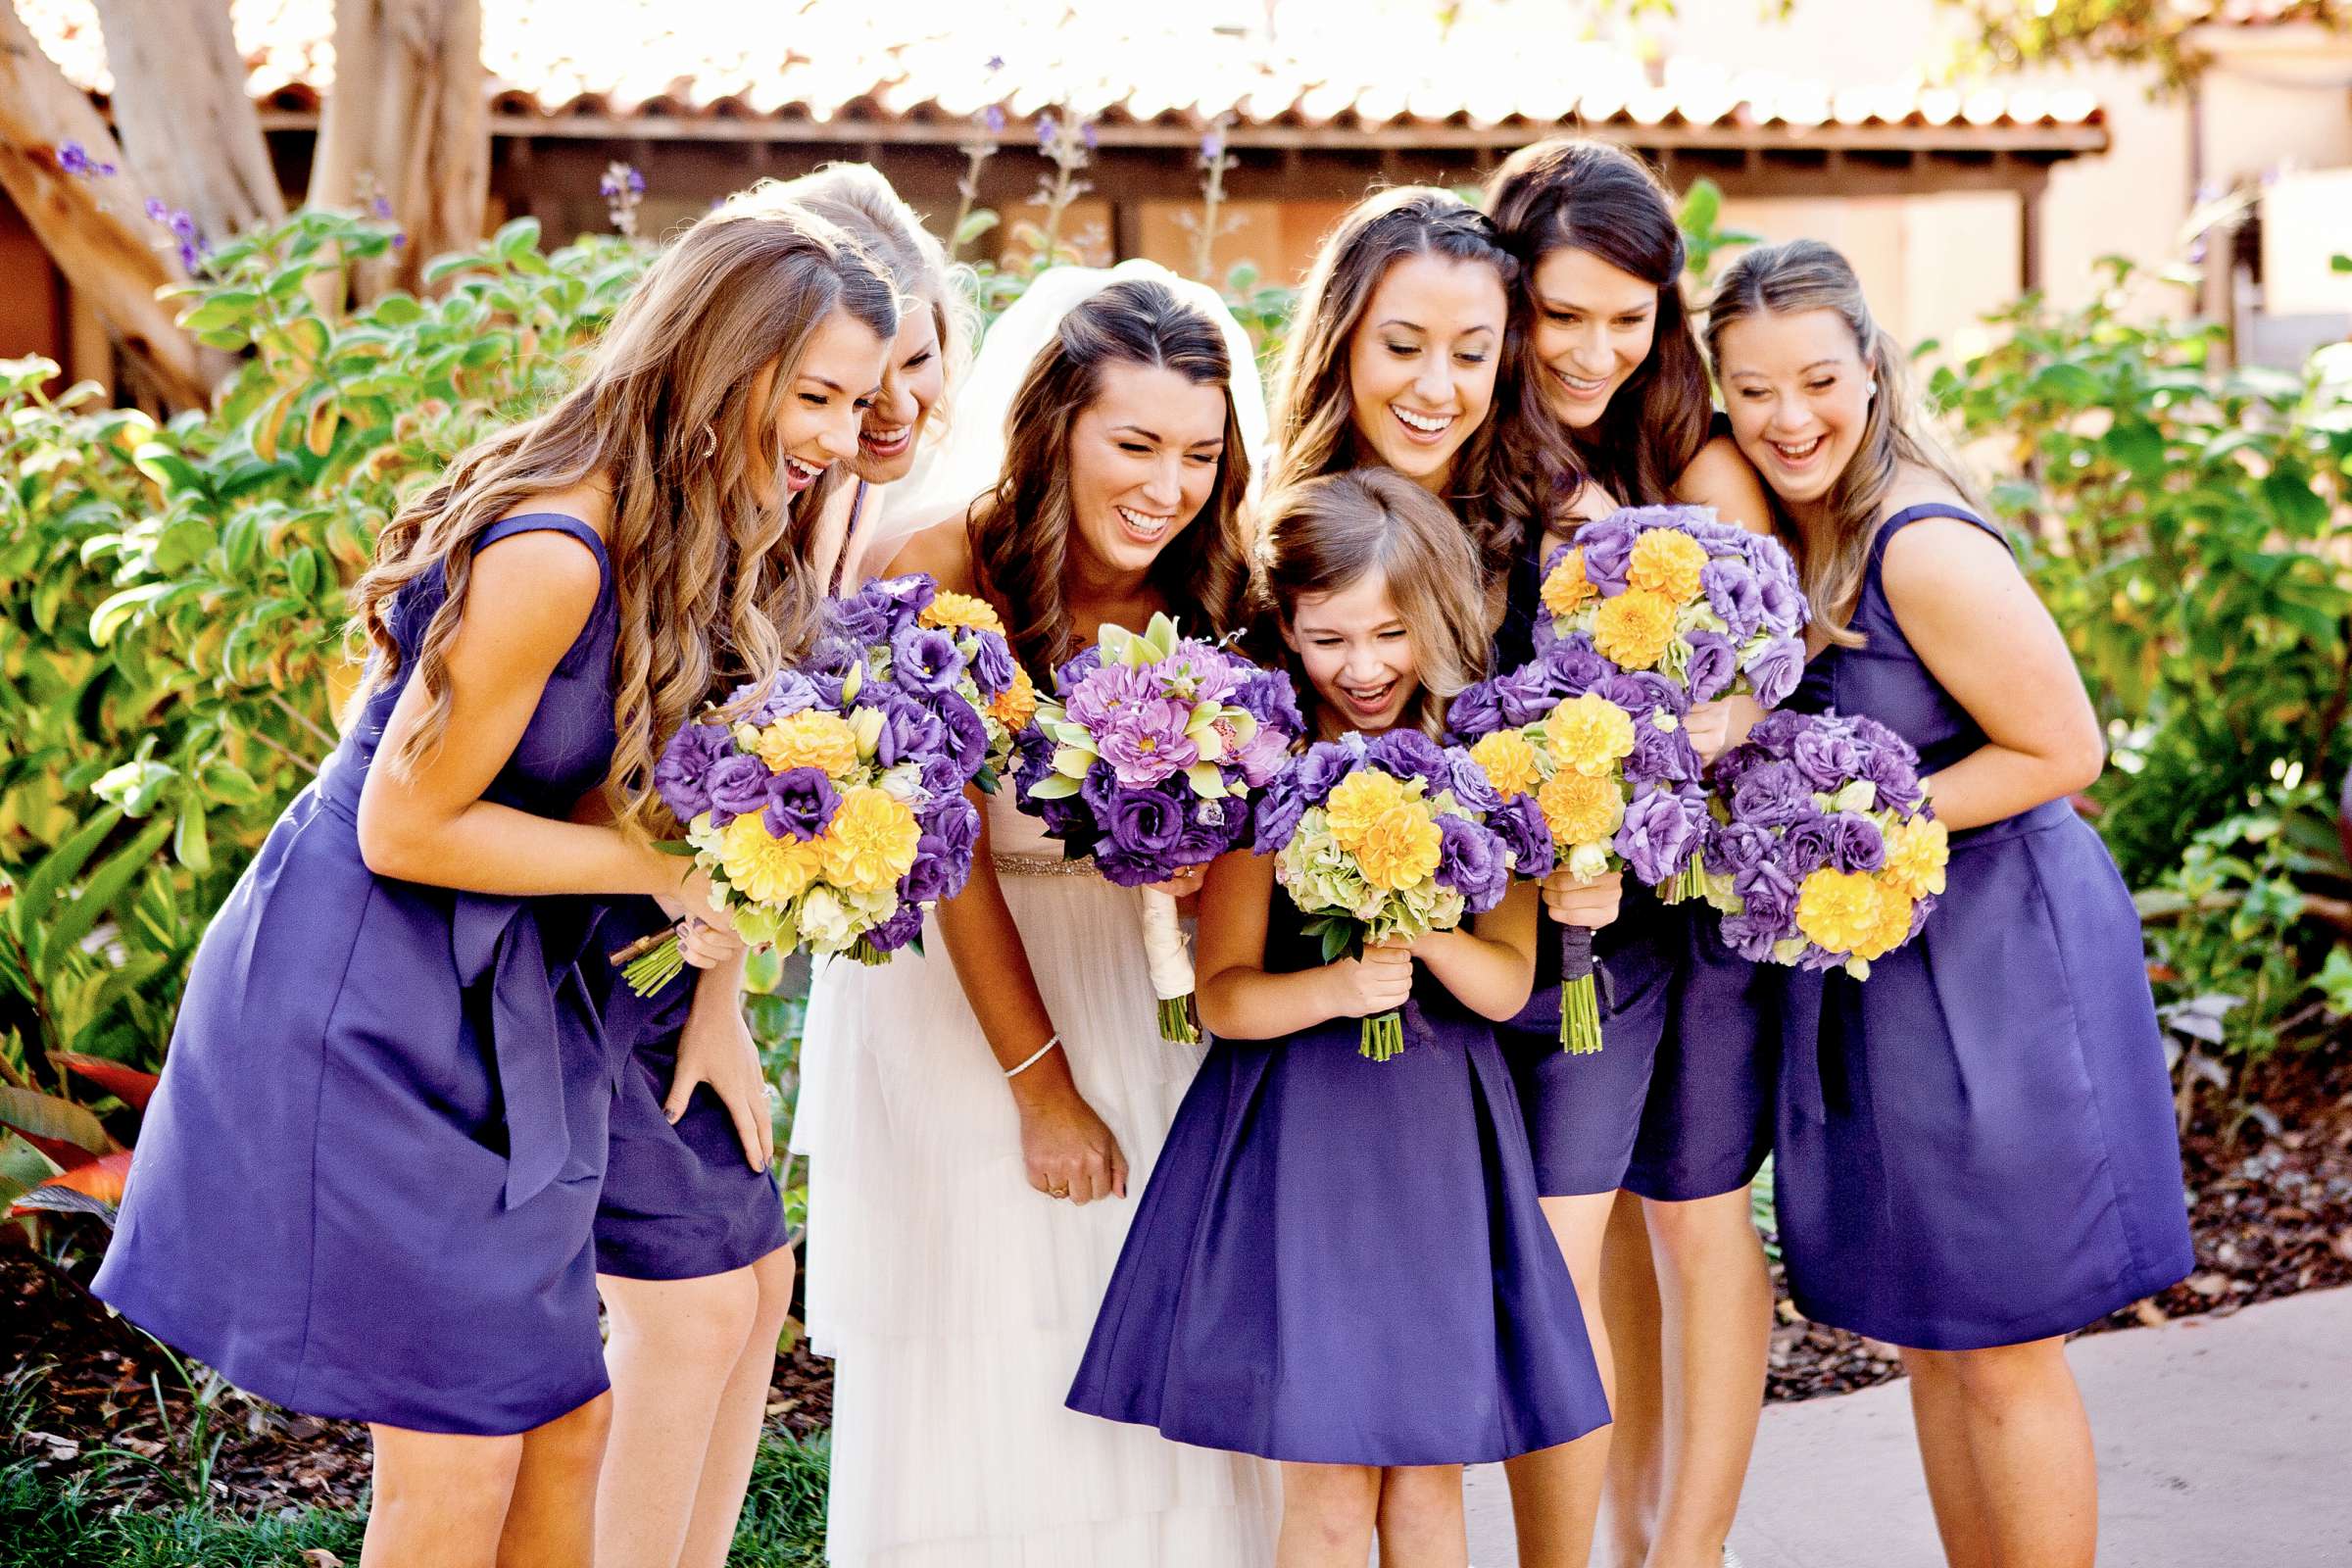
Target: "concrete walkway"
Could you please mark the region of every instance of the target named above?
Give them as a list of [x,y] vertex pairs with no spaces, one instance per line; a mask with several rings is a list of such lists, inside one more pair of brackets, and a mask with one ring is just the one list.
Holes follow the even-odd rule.
[[[2068,1352],[2090,1411],[2101,1465],[2101,1568],[2194,1568],[2231,1563],[2276,1568],[2343,1568],[2352,1562],[2352,1289],[2336,1289],[2253,1306],[2236,1314],[2094,1336],[2075,1343]],[[1767,1409],[1733,1544],[1746,1568],[1942,1568],[1914,1441],[1907,1391],[1899,1382],[1852,1395]],[[1476,1568],[1509,1568],[1517,1562],[1500,1470],[1482,1466],[1469,1480],[1471,1560]]]

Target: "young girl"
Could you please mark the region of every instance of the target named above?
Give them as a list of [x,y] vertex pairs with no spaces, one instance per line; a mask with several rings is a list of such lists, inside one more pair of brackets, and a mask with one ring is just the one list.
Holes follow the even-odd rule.
[[[1202,895],[1197,997],[1214,1045],[1183,1102],[1106,1297],[1069,1400],[1075,1410],[1156,1427],[1170,1439],[1283,1460],[1282,1568],[1361,1567],[1376,1536],[1392,1568],[1458,1568],[1466,1562],[1460,1469],[1570,1442],[1609,1419],[1570,1279],[1539,1206],[1524,1126],[1493,1027],[1525,1004],[1534,972],[1536,890],[1523,884],[1475,924],[1326,964],[1273,877],[1272,859],[1236,851],[1210,866]],[[1373,468],[1308,480],[1270,502],[1253,589],[1259,612],[1275,626],[1318,739],[1402,728],[1439,734],[1444,702],[1484,669],[1488,635],[1477,560],[1459,524],[1435,499],[1393,470]],[[1388,1063],[1358,1055],[1358,1018],[1397,1007],[1412,998],[1428,1027]]]
[[[1555,941],[1542,942],[1536,1004],[1503,1037],[1521,1091],[1546,1208],[1582,1289],[1600,1361],[1618,1418],[1606,1442],[1614,1560],[1649,1568],[1716,1568],[1733,1521],[1762,1400],[1772,1294],[1746,1190],[1770,1146],[1774,1055],[1761,1045],[1782,970],[1745,963],[1724,947],[1703,906],[1667,906],[1638,888],[1598,945],[1609,979],[1603,1052],[1577,1056],[1557,1048]],[[1569,436],[1583,469],[1630,504],[1689,503],[1769,535],[1773,519],[1759,480],[1713,413],[1707,370],[1680,295],[1685,250],[1667,192],[1640,159],[1610,143],[1569,137],[1535,144],[1504,161],[1485,199],[1502,243],[1522,265],[1525,398]],[[1520,1556],[1532,1568],[1584,1563],[1601,1482],[1592,1447],[1516,1462],[1510,1472]],[[1506,667],[1532,659],[1542,562],[1574,531],[1568,517],[1529,531],[1518,553],[1498,654]],[[1690,717],[1693,742],[1708,760],[1741,737],[1759,710],[1750,698],[1703,704]]]
[[[648,999],[633,998],[603,956],[670,919],[652,900],[615,906],[587,972],[602,998],[608,1039],[632,1057],[620,1076],[596,1234],[599,1288],[611,1320],[606,1358],[613,1389],[612,1423],[598,1495],[600,1561],[617,1568],[718,1568],[731,1543],[757,1447],[779,1337],[791,1307],[796,1276],[782,1203],[771,1173],[773,1104],[740,1005],[741,947],[716,950],[699,984],[679,979]],[[959,322],[944,254],[869,165],[836,165],[790,183],[765,183],[733,199],[739,211],[795,209],[835,224],[882,267],[903,302],[899,332],[844,465],[854,482],[835,485],[808,529],[809,573],[821,582],[863,542],[859,526],[880,520],[879,487],[907,471],[943,395]]]
[[[796,565],[806,548],[791,503],[856,448],[858,421],[898,323],[891,288],[845,234],[800,214],[719,211],[665,251],[621,307],[577,387],[547,412],[473,448],[385,529],[354,599],[373,656],[344,743],[275,826],[201,946],[98,1292],[128,1318],[277,1404],[371,1425],[376,1460],[367,1560],[393,1568],[592,1560],[592,1494],[608,1410],[591,1245],[614,1077],[574,963],[597,940],[594,900],[555,895],[660,896],[707,911],[709,881],[657,850],[651,768],[662,741],[713,688],[772,675],[810,636],[815,593]],[[618,822],[568,820],[584,803]]]
[[1833,972],[1815,992],[1792,988],[1776,1144],[1780,1234],[1795,1302],[1805,1316],[1901,1346],[1927,1477],[1947,1558],[1960,1568],[2089,1568],[2096,1544],[2096,1474],[2089,1430],[2061,1348],[2065,1334],[2183,1278],[2192,1265],[2170,1087],[2132,904],[2099,838],[2067,802],[2100,771],[2102,737],[2064,640],[2006,548],[1918,422],[1903,352],[1874,323],[1851,267],[1829,246],[1804,240],[1748,252],[1722,281],[1707,335],[1737,438],[1795,529],[1816,648],[1797,705],[1879,720],[1918,749],[1926,791],[1951,837],[1946,892],[1917,938],[1874,963],[1867,983]]
[[[837,1568],[1097,1563],[1127,1568],[1260,1568],[1271,1532],[1265,1466],[1077,1417],[1060,1403],[1128,1227],[1128,1176],[1146,1177],[1200,1051],[1157,1040],[1136,894],[1064,858],[1004,789],[984,798],[972,881],[927,924],[924,947],[873,969],[835,960],[817,971],[807,1036],[830,1070],[803,1084],[801,1115],[812,1147],[808,1312],[812,1342],[837,1358],[827,1550]],[[1016,657],[1040,682],[1110,623],[1139,628],[1163,610],[1204,635],[1231,629],[1243,572],[1238,512],[1262,425],[1248,339],[1211,291],[1132,261],[1108,271],[1055,268],[996,323],[972,378],[979,385],[994,354],[1035,344],[1004,417],[967,401],[957,434],[1002,430],[1001,476],[985,496],[902,550],[893,569],[929,571],[954,595],[984,597],[1008,630]]]

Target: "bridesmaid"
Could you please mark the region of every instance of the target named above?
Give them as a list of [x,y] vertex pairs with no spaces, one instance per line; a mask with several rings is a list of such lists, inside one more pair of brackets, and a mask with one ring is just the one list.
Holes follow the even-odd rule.
[[[1464,1568],[1462,1467],[1566,1444],[1609,1420],[1570,1277],[1544,1220],[1516,1096],[1491,1022],[1523,1006],[1534,975],[1537,891],[1522,883],[1472,923],[1327,963],[1266,858],[1243,849],[1213,862],[1201,897],[1199,1006],[1215,1042],[1181,1106],[1108,1291],[1069,1401],[1074,1409],[1154,1427],[1173,1440],[1283,1460],[1284,1510],[1277,1568],[1361,1568],[1375,1543],[1390,1568]],[[1305,481],[1270,500],[1251,590],[1270,643],[1280,646],[1317,740],[1370,735],[1373,746],[1435,757],[1446,699],[1483,673],[1489,650],[1486,593],[1473,548],[1446,507],[1393,469],[1374,467]],[[1356,1052],[1360,1020],[1410,1001],[1427,1026],[1394,1061],[1368,1062]]]
[[[1817,646],[1798,704],[1883,721],[1919,750],[1927,792],[1952,838],[1945,895],[1914,941],[1875,963],[1865,984],[1832,972],[1816,992],[1793,989],[1776,1136],[1780,1233],[1795,1303],[1808,1317],[1901,1346],[1930,1493],[1948,1560],[1960,1568],[2089,1568],[2096,1544],[2096,1473],[2088,1422],[2062,1352],[2064,1335],[2183,1278],[2193,1265],[2170,1090],[2133,905],[2101,842],[2067,801],[2101,770],[2103,740],[2065,642],[2005,546],[1919,423],[1903,352],[1874,322],[1851,267],[1829,246],[1803,240],[1749,252],[1725,276],[1709,318],[1708,342],[1738,439],[1795,531]],[[1818,1028],[1794,1004],[1801,994],[1818,999]]]
[[715,685],[771,674],[810,635],[814,595],[794,564],[806,548],[787,507],[848,454],[898,321],[890,287],[838,229],[788,214],[719,211],[700,221],[658,260],[619,310],[578,386],[546,413],[477,445],[387,527],[353,600],[373,651],[342,746],[280,819],[201,945],[98,1293],[132,1321],[280,1405],[370,1425],[376,1458],[367,1561],[392,1568],[591,1561],[593,1487],[609,1418],[591,1243],[614,1075],[574,960],[597,940],[593,895],[662,897],[707,909],[709,881],[652,846],[662,829],[648,783],[659,746]]
[[[1576,1271],[1618,1418],[1607,1443],[1614,1559],[1650,1568],[1715,1568],[1733,1522],[1763,1397],[1772,1292],[1747,1192],[1771,1141],[1773,1057],[1758,1045],[1778,970],[1747,964],[1725,949],[1702,906],[1668,906],[1637,888],[1602,948],[1611,983],[1603,1052],[1572,1055],[1557,1048],[1556,941],[1539,944],[1538,1004],[1503,1038],[1521,1086],[1547,1211]],[[1685,251],[1668,195],[1646,164],[1612,143],[1569,137],[1535,144],[1504,161],[1485,198],[1502,242],[1523,265],[1527,401],[1555,419],[1599,486],[1635,505],[1690,503],[1769,536],[1773,517],[1760,481],[1712,409],[1709,376],[1681,296]],[[1585,1560],[1599,1482],[1587,1449],[1521,1460],[1510,1471],[1520,1554],[1531,1567]],[[1542,561],[1572,532],[1566,519],[1529,533],[1517,554],[1499,657],[1505,667],[1530,660]],[[1760,710],[1746,697],[1702,705],[1690,715],[1692,739],[1708,760],[1741,737]]]
[[[725,1560],[751,1474],[782,1327],[792,1307],[796,1268],[774,1176],[770,1094],[740,1005],[741,946],[706,941],[709,967],[698,984],[677,982],[642,1002],[621,985],[604,956],[670,918],[650,899],[615,906],[589,970],[604,1001],[606,1027],[617,1048],[635,1047],[612,1108],[611,1150],[596,1226],[598,1284],[612,1323],[606,1353],[614,1401],[598,1500],[599,1561],[611,1568],[715,1568]],[[947,367],[966,340],[943,252],[870,165],[836,165],[786,184],[764,184],[735,199],[744,210],[801,211],[835,224],[883,268],[904,305],[879,390],[863,410],[856,451],[842,466],[856,482],[834,486],[809,530],[808,574],[819,582],[863,542],[855,529],[880,521],[879,487],[906,474],[944,394]]]

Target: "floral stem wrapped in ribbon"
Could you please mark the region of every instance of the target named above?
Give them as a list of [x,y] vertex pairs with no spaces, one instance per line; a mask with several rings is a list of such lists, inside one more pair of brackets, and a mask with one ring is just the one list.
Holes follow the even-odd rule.
[[[925,911],[961,889],[970,872],[979,823],[964,786],[991,788],[1033,701],[991,609],[981,601],[939,591],[930,577],[917,575],[877,582],[828,607],[828,630],[804,667],[780,674],[763,694],[744,691],[672,737],[655,770],[655,788],[686,833],[681,847],[711,874],[714,898],[747,942],[878,962],[918,936]],[[655,939],[642,953],[614,956],[633,990],[645,996],[675,978],[683,963],[674,933]]]
[[[1580,630],[1548,643],[1534,663],[1463,690],[1448,708],[1448,723],[1507,808],[1534,808],[1558,863],[1585,880],[1621,866],[1653,889],[1672,882],[1697,847],[1707,812],[1699,763],[1682,720],[1690,701],[1686,687],[1658,671],[1624,672],[1597,653]],[[1602,1048],[1591,928],[1562,923],[1561,1045],[1573,1054],[1594,1053]]]
[[[1020,737],[1015,786],[1019,808],[1042,819],[1072,859],[1091,855],[1107,881],[1141,887],[1206,864],[1243,841],[1250,831],[1249,797],[1279,774],[1303,727],[1289,679],[1206,642],[1179,637],[1176,622],[1161,613],[1140,634],[1115,625],[1102,626],[1097,643],[1055,671],[1054,695],[1039,702],[1032,724]],[[1200,1038],[1192,1014],[1193,971],[1172,897],[1145,886],[1143,915],[1146,950],[1162,1038],[1190,1044]]]
[[[1441,746],[1416,730],[1398,729],[1369,739],[1353,734],[1309,748],[1267,787],[1256,806],[1253,852],[1276,855],[1275,875],[1319,940],[1325,962],[1360,955],[1368,945],[1455,928],[1465,915],[1490,911],[1502,900],[1514,870],[1525,871],[1530,856],[1549,853],[1540,833],[1530,834],[1522,812],[1505,810],[1468,753]],[[1404,1013],[1391,1011],[1362,1020],[1360,1054],[1374,1060],[1390,1060],[1404,1049]],[[1508,821],[1488,821],[1490,809]]]
[[1809,968],[1842,967],[1857,980],[1867,978],[1871,961],[1904,944],[1919,930],[1945,886],[1947,832],[1928,806],[1914,750],[1888,727],[1866,717],[1777,712],[1757,724],[1745,742],[1719,759],[1707,848],[1706,898],[1722,913],[1725,944],[1745,958]]
[[[1581,527],[1572,543],[1551,553],[1540,593],[1545,613],[1536,625],[1538,648],[1577,635],[1622,670],[1654,672],[1684,688],[1689,706],[1746,693],[1770,710],[1792,694],[1803,672],[1806,606],[1793,563],[1780,543],[1716,519],[1711,508],[1674,505],[1626,509]],[[1667,902],[1681,902],[1702,892],[1704,868],[1694,855],[1660,893]]]

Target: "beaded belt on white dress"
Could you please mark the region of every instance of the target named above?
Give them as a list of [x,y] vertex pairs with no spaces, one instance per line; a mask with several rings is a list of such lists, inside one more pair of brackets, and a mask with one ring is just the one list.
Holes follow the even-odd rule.
[[1070,876],[1101,877],[1093,857],[1071,859],[991,852],[992,865],[1000,875],[1022,876]]

